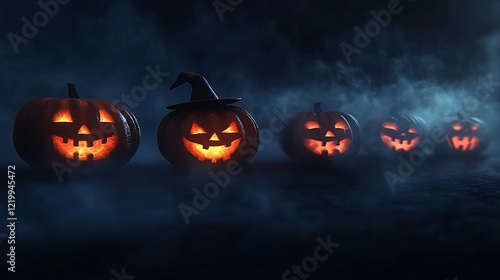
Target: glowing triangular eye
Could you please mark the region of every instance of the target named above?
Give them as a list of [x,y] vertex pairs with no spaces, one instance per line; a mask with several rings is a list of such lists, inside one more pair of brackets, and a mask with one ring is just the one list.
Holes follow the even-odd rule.
[[114,122],[112,117],[111,116],[106,110],[102,109],[99,110],[100,118],[100,122]]
[[235,122],[233,121],[226,129],[221,132],[223,133],[238,133],[238,128]]
[[410,133],[416,134],[417,133],[416,129],[412,128],[411,128],[407,131]]
[[387,129],[396,130],[397,132],[398,128],[397,125],[393,123],[385,123],[384,122],[383,127]]
[[337,122],[334,127],[337,129],[349,130],[349,128],[347,124],[348,123],[342,122]]
[[311,130],[311,129],[315,129],[320,128],[320,126],[318,122],[314,121],[309,121],[304,124],[304,126],[305,128]]
[[193,123],[191,129],[190,134],[206,134],[207,132],[197,124],[195,123]]
[[454,124],[452,127],[454,130],[458,130],[457,131],[462,129],[462,125],[459,123]]
[[63,110],[60,110],[55,114],[53,118],[53,122],[73,122],[73,120],[70,111],[66,109],[61,109]]
[[478,126],[477,125],[473,125],[472,124],[471,129],[474,131],[478,130]]

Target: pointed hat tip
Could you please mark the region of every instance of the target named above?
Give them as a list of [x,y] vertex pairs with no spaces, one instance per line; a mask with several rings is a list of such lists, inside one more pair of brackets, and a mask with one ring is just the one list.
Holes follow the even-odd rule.
[[219,99],[219,98],[213,90],[206,79],[201,75],[197,73],[191,72],[183,71],[179,73],[179,74],[175,82],[170,87],[171,90],[185,83],[191,84],[192,89],[190,102],[168,106],[167,109],[179,109],[202,108],[218,106],[225,106],[232,103],[236,102],[240,100],[240,98]]
[[189,79],[193,80],[192,79],[197,76],[202,76],[198,74],[191,72],[181,71],[178,75],[175,82],[170,86],[170,90],[172,90],[185,83],[189,81]]
[[214,99],[218,99],[218,97],[213,90],[206,79],[201,75],[197,73],[191,72],[181,71],[176,80],[170,88],[171,90],[185,83],[190,83],[192,88],[191,97],[191,101],[207,100]]

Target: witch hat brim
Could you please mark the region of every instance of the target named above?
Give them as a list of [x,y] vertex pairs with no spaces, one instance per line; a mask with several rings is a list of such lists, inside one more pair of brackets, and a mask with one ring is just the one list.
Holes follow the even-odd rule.
[[241,100],[241,98],[230,98],[226,99],[211,99],[195,101],[187,102],[168,106],[165,108],[172,110],[193,109],[211,108],[214,107],[221,107],[237,102]]
[[188,72],[180,72],[175,82],[170,88],[171,90],[187,82],[191,84],[192,88],[191,97],[191,101],[183,103],[168,106],[165,108],[172,110],[192,109],[217,107],[224,106],[237,102],[241,100],[241,98],[229,98],[219,99],[211,87],[206,79],[201,75],[196,73]]

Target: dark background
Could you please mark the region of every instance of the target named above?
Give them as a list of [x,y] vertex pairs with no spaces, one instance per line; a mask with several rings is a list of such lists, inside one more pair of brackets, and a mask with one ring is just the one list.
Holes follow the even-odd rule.
[[[311,255],[317,244],[316,238],[331,235],[332,241],[342,244],[327,261],[321,263],[309,279],[499,279],[500,257],[500,223],[498,141],[499,88],[472,113],[486,120],[492,132],[492,142],[482,160],[471,162],[435,158],[429,159],[408,179],[391,190],[383,177],[385,171],[397,172],[398,162],[370,158],[363,150],[349,165],[318,168],[296,165],[280,149],[276,134],[264,144],[255,159],[203,210],[186,225],[177,207],[181,202],[192,204],[193,188],[201,189],[211,179],[207,173],[178,174],[159,154],[156,143],[156,129],[168,105],[188,101],[190,89],[187,85],[172,92],[168,90],[179,71],[187,70],[203,74],[220,97],[243,97],[239,104],[254,116],[261,129],[268,128],[274,109],[291,113],[311,109],[314,102],[322,101],[324,109],[347,111],[363,123],[374,114],[385,113],[393,106],[425,118],[428,123],[442,120],[444,112],[462,105],[466,97],[473,96],[480,75],[500,82],[500,4],[495,1],[402,1],[403,10],[348,64],[338,46],[342,41],[352,44],[356,26],[362,28],[373,19],[369,11],[385,9],[389,1],[244,1],[221,19],[210,1],[84,1],[72,0],[58,11],[28,44],[21,44],[16,55],[7,38],[9,31],[21,35],[22,16],[32,21],[33,14],[42,9],[34,1],[2,2],[0,9],[0,29],[4,39],[0,41],[0,86],[3,98],[1,105],[2,165],[15,164],[17,168],[17,276],[29,275],[29,279],[113,279],[112,270],[123,268],[138,279],[280,279],[283,272]],[[142,83],[148,65],[154,68],[157,64],[170,75],[133,110],[142,128],[141,146],[133,159],[125,167],[101,174],[68,174],[61,183],[51,174],[44,174],[30,168],[18,158],[12,145],[11,134],[15,114],[26,102],[39,97],[66,96],[66,82],[74,82],[82,98],[98,97],[114,100]],[[3,239],[0,245],[4,272],[6,244]]]

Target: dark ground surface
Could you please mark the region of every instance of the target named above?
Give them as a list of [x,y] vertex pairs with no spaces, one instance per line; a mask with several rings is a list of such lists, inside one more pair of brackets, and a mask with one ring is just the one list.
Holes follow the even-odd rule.
[[[146,166],[126,166],[104,175],[70,174],[61,184],[55,179],[26,168],[17,170],[17,277],[24,279],[117,279],[111,271],[126,268],[126,274],[136,276],[135,280],[152,279],[281,279],[284,272],[313,254],[319,237],[341,244],[307,279],[439,279],[500,279],[500,169],[490,162],[466,163],[459,161],[428,161],[403,183],[397,184],[393,193],[382,175],[387,170],[395,172],[398,163],[375,164],[376,159],[359,158],[347,167],[331,167],[319,169],[282,162],[253,161],[240,175],[232,177],[229,185],[197,215],[192,215],[190,224],[186,225],[178,209],[181,202],[192,206],[193,187],[200,189],[212,179],[206,174],[180,174],[165,164]],[[2,253],[7,245],[2,241]]]

